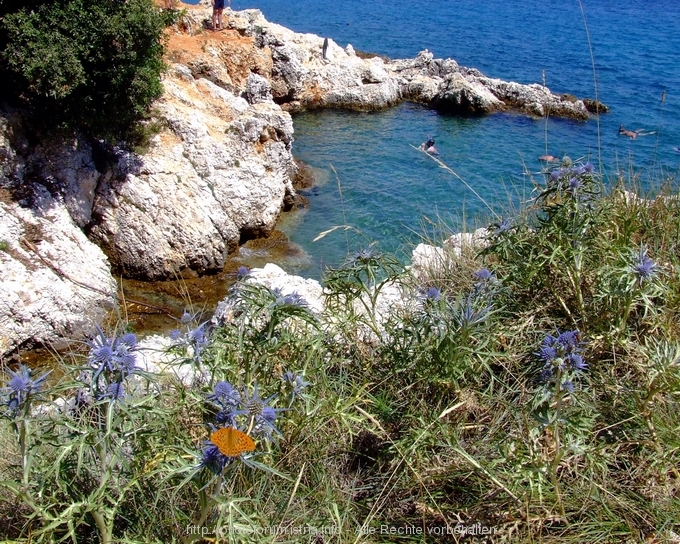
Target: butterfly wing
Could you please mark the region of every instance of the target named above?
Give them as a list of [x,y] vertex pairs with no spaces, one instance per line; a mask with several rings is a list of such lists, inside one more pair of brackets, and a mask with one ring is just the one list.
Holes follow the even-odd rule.
[[245,433],[232,427],[228,427],[219,429],[212,434],[210,439],[217,447],[222,454],[228,457],[238,457],[244,452],[254,451],[255,444],[252,438]]

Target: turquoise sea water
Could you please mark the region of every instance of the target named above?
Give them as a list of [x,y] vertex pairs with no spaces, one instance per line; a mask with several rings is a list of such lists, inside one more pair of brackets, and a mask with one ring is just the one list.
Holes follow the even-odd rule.
[[[545,153],[589,159],[608,173],[638,171],[643,187],[660,169],[675,176],[680,164],[680,85],[680,3],[676,0],[583,0],[582,7],[576,0],[434,0],[426,3],[407,0],[343,0],[334,3],[317,0],[232,0],[232,9],[259,8],[267,19],[297,31],[326,36],[343,46],[350,42],[355,49],[398,58],[412,57],[427,47],[438,58],[452,57],[463,65],[481,70],[485,75],[524,83],[545,82],[555,92],[594,98],[597,78],[597,97],[611,108],[611,113],[584,123],[557,119],[530,119],[520,115],[498,114],[480,118],[449,118],[411,103],[378,113],[363,114],[331,111],[304,113],[294,117],[295,134],[294,155],[313,167],[320,184],[308,193],[310,208],[286,220],[282,226],[292,241],[302,246],[311,257],[297,272],[317,276],[322,266],[337,264],[346,254],[375,241],[382,250],[402,251],[418,241],[424,225],[443,219],[454,229],[492,216],[483,200],[497,210],[506,210],[509,204],[529,197],[532,179],[522,172],[538,172],[541,166],[536,157]],[[414,149],[430,134],[435,135],[441,159],[479,194],[479,198],[460,180]],[[631,140],[616,133],[620,124],[631,130],[643,129],[654,134]],[[319,233],[345,223],[354,229],[348,232],[337,230],[314,242]],[[594,77],[585,16],[596,70]]]

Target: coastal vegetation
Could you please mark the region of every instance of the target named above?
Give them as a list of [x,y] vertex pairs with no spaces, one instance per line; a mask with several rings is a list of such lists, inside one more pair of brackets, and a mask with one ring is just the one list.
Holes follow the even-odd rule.
[[0,93],[3,100],[22,107],[41,130],[60,128],[79,131],[90,136],[116,141],[133,136],[140,120],[144,119],[153,100],[161,96],[160,74],[163,68],[163,30],[173,17],[172,13],[159,10],[151,0],[137,0],[105,2],[63,0],[46,2],[3,0],[0,4],[0,74],[4,81]]
[[[368,248],[348,257],[344,265],[326,271],[322,311],[316,311],[300,293],[281,293],[253,282],[243,268],[226,304],[225,320],[198,323],[198,314],[186,311],[165,345],[165,370],[147,364],[154,353],[144,350],[122,324],[98,335],[45,376],[21,368],[7,375],[0,440],[6,455],[0,473],[4,537],[20,541],[139,542],[297,542],[485,541],[539,542],[665,542],[680,534],[678,494],[680,450],[677,413],[680,390],[680,260],[680,201],[670,179],[651,200],[602,181],[590,165],[565,162],[536,183],[536,196],[525,208],[491,223],[483,247],[447,253],[424,274],[415,274],[394,258]],[[400,296],[385,305],[384,296],[396,289]]]

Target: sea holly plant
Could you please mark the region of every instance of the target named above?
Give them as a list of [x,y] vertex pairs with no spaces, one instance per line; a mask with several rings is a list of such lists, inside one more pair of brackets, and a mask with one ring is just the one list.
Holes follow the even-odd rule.
[[572,397],[578,393],[580,375],[587,370],[588,366],[582,355],[583,344],[578,329],[553,335],[549,334],[544,338],[536,355],[543,365],[538,378],[539,385],[534,405],[535,415],[544,428],[550,433],[554,442],[554,454],[549,466],[548,471],[556,493],[561,516],[564,517],[564,510],[558,478],[558,468],[566,453],[568,441],[565,437],[568,420],[566,416],[568,404]]
[[662,284],[657,281],[661,271],[656,262],[650,258],[645,246],[636,251],[630,251],[622,276],[624,283],[624,307],[618,327],[619,332],[623,333],[631,312],[636,306],[641,306],[645,315],[654,308],[653,297],[662,295]]
[[274,369],[279,365],[287,366],[286,358],[296,356],[303,361],[309,354],[304,339],[314,335],[319,327],[319,320],[311,310],[304,296],[293,290],[274,289],[244,280],[235,285],[232,293],[225,302],[228,316],[222,325],[215,329],[212,336],[212,353],[208,365],[212,376],[205,382],[211,385],[215,376],[223,375],[225,367],[233,369],[235,374],[226,378],[251,383],[257,381],[268,388],[272,381],[278,382],[279,371],[274,379]]
[[[558,169],[546,174],[545,182],[537,184],[535,188],[537,195],[531,207],[511,221],[503,220],[490,225],[488,239],[489,245],[481,252],[483,256],[493,256],[502,262],[503,280],[505,287],[515,292],[528,294],[528,301],[537,296],[558,304],[560,313],[566,314],[574,326],[580,326],[588,317],[591,277],[602,263],[597,260],[598,247],[596,242],[606,215],[600,205],[601,182],[590,163],[574,164],[568,159]],[[511,297],[510,302],[522,304],[522,300]]]
[[[573,165],[570,160],[563,163],[562,167],[549,174],[545,185],[536,200],[541,209],[538,218],[541,232],[546,243],[545,263],[565,276],[576,300],[578,312],[582,318],[586,312],[583,286],[586,267],[587,253],[590,249],[590,242],[595,235],[598,216],[591,203],[600,193],[600,185],[594,174],[593,164]],[[569,311],[563,295],[556,294],[559,298],[563,307]]]
[[205,381],[208,381],[210,374],[206,369],[204,365],[205,350],[210,346],[210,339],[209,322],[198,323],[198,319],[200,312],[193,313],[185,309],[179,321],[180,328],[171,331],[170,338],[173,342],[173,348],[177,350],[182,350],[185,357],[178,362],[179,365],[189,364],[202,376]]
[[148,438],[163,428],[164,412],[158,407],[156,391],[153,387],[153,376],[143,372],[137,366],[137,341],[133,334],[107,336],[101,331],[88,343],[89,351],[83,366],[64,366],[62,377],[47,392],[44,375],[33,381],[27,370],[22,368],[11,375],[7,387],[2,390],[7,395],[8,416],[17,432],[23,474],[20,481],[6,481],[1,484],[14,494],[30,511],[28,518],[32,535],[38,541],[75,540],[84,533],[96,533],[103,544],[114,542],[114,530],[120,515],[120,509],[142,477],[138,462],[154,450]]
[[[211,392],[204,397],[208,418],[209,437],[204,444],[195,464],[191,465],[185,463],[176,470],[175,474],[186,472],[188,476],[179,484],[178,489],[192,482],[200,486],[197,492],[200,506],[200,513],[195,525],[202,526],[208,518],[212,519],[217,530],[226,525],[232,503],[224,498],[232,495],[233,489],[225,490],[225,486],[232,485],[237,480],[232,473],[235,469],[261,470],[282,478],[289,479],[269,465],[255,460],[283,435],[277,427],[277,417],[289,408],[274,408],[278,392],[263,398],[255,381],[250,389],[245,386],[237,387],[221,379],[214,386]],[[309,385],[302,376],[292,373],[284,373],[284,382],[290,383],[292,390],[291,401],[300,397],[303,389]]]
[[600,275],[600,279],[598,287],[598,298],[610,312],[613,334],[619,338],[625,338],[627,329],[632,315],[639,311],[643,319],[655,312],[655,301],[660,300],[664,293],[663,268],[649,255],[649,251],[644,245],[636,249],[626,248],[619,252],[614,264],[604,268]]
[[45,382],[51,371],[45,373],[36,379],[31,379],[31,370],[22,365],[15,371],[9,371],[7,384],[0,392],[2,398],[3,416],[9,419],[19,445],[21,459],[22,483],[27,485],[30,474],[30,464],[31,460],[28,449],[29,445],[28,441],[30,433],[31,408],[35,400],[40,399]]
[[327,307],[336,313],[342,314],[346,312],[351,321],[358,319],[368,326],[374,334],[380,335],[380,328],[376,320],[376,311],[377,301],[382,289],[388,284],[394,281],[404,270],[403,265],[393,256],[370,247],[361,250],[346,259],[340,267],[327,269],[325,278]]
[[[461,380],[475,376],[479,377],[479,362],[484,360],[487,353],[490,335],[486,334],[489,328],[490,320],[494,313],[494,296],[497,286],[496,277],[486,267],[474,274],[475,285],[469,293],[461,293],[455,298],[434,286],[422,287],[418,296],[420,303],[420,309],[402,331],[409,336],[417,335],[418,340],[417,345],[407,345],[408,359],[413,359],[421,372],[430,379],[435,377],[458,385]],[[394,327],[395,332],[399,332],[399,328]]]

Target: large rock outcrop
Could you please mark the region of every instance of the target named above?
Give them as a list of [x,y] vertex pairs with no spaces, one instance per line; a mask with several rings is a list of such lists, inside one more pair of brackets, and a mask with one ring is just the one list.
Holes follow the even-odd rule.
[[252,238],[266,236],[273,230],[281,210],[294,195],[291,178],[296,168],[291,153],[293,128],[291,118],[261,92],[253,105],[205,78],[195,79],[185,65],[175,65],[164,80],[165,93],[156,105],[157,112],[167,128],[154,138],[148,151],[143,155],[120,152],[115,169],[118,175],[108,178],[97,188],[90,237],[104,248],[115,267],[126,276],[154,280],[221,270],[229,253],[242,241]]
[[[589,114],[584,102],[568,95],[553,94],[548,88],[538,84],[526,85],[486,77],[477,70],[459,66],[453,59],[435,59],[432,53],[423,50],[415,59],[386,60],[377,56],[358,56],[350,45],[343,49],[332,40],[328,41],[325,59],[323,55],[324,38],[310,34],[301,34],[267,21],[259,10],[245,10],[240,12],[227,11],[229,26],[246,36],[252,36],[259,47],[271,51],[272,64],[270,76],[274,100],[289,110],[330,107],[364,110],[382,109],[405,99],[415,101],[446,112],[458,114],[483,114],[498,111],[513,110],[535,116],[549,115],[586,120]],[[209,15],[207,0],[202,0],[198,7],[191,10],[189,16],[193,21],[205,20]],[[200,27],[195,21],[191,28]]]
[[[93,331],[96,323],[100,322],[113,307],[116,299],[116,285],[111,275],[108,260],[100,249],[87,239],[75,221],[85,222],[92,196],[91,176],[94,169],[90,162],[82,163],[84,156],[76,145],[69,150],[67,145],[55,151],[59,155],[70,157],[59,179],[50,174],[51,164],[41,162],[45,157],[43,148],[35,150],[35,161],[29,164],[20,153],[28,149],[27,142],[6,117],[0,117],[0,355],[23,345],[41,344],[59,347],[64,338],[76,338]],[[67,200],[60,194],[58,186],[72,184],[78,189],[70,191]],[[42,167],[42,184],[29,181]]]

